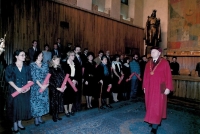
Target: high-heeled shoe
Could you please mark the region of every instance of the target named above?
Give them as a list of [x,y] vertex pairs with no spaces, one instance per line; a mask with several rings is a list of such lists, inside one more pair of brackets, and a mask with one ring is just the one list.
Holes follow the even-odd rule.
[[55,122],[57,122],[57,118],[54,116],[53,115],[52,120]]
[[19,126],[17,127],[21,129],[19,130],[25,130],[25,127],[19,127]]
[[20,130],[15,130],[17,131],[13,130],[14,133],[18,133],[19,131]]
[[105,109],[105,107],[101,106],[100,105],[99,109]]
[[74,116],[74,112],[70,112],[70,115]]
[[56,116],[57,120],[62,120],[62,118],[57,115]]
[[113,108],[110,104],[106,104],[106,107]]
[[70,117],[70,113],[65,113],[66,117]]

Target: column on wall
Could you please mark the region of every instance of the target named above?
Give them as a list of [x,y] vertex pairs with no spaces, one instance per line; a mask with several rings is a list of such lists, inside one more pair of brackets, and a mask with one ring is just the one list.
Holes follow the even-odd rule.
[[112,0],[92,0],[92,9],[93,11],[101,14],[101,15],[110,16],[111,1]]
[[121,4],[121,0],[111,0],[111,6],[110,13],[110,17],[114,18],[118,20],[120,20],[120,12]]
[[121,7],[120,20],[127,23],[132,24],[133,24],[133,19],[135,15],[135,0],[128,0],[128,5],[127,5],[123,3],[121,3]]
[[77,6],[78,6],[85,9],[90,10],[92,10],[92,0],[77,0]]

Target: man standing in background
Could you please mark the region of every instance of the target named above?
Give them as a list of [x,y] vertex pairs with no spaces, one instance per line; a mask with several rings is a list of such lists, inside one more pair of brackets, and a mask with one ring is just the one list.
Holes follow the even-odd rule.
[[74,61],[77,71],[77,80],[78,84],[77,87],[78,91],[76,93],[76,101],[74,105],[73,104],[73,109],[76,111],[80,111],[81,109],[81,105],[82,89],[82,74],[83,76],[82,71],[83,64],[80,54],[81,56],[81,47],[77,45],[77,47],[76,45],[74,49],[75,55]]
[[138,79],[137,76],[140,77],[140,67],[138,61],[137,63],[138,57],[138,56],[139,55],[135,54],[132,61],[130,63],[130,68],[131,74],[134,73],[136,74],[131,78],[131,86],[130,99],[135,99],[137,94],[138,83]]

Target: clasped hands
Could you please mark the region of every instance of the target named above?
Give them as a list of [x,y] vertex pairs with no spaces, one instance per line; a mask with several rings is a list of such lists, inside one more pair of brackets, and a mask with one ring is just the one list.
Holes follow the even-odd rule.
[[[170,91],[167,87],[164,92],[165,95],[167,95],[171,92]],[[144,91],[145,94],[145,88],[143,89]]]
[[15,89],[17,90],[17,92],[21,93],[25,93],[29,91],[30,89],[30,87],[24,90],[21,89],[23,88],[19,88]]

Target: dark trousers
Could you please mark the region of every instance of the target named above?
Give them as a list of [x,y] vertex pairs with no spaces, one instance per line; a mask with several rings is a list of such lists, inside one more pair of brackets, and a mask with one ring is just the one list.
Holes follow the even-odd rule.
[[131,86],[130,99],[136,97],[138,85],[138,80],[136,79],[131,79]]
[[5,101],[5,95],[3,91],[2,90],[4,89],[0,88],[0,118],[1,120],[4,119],[4,111],[5,103],[6,99]]
[[82,92],[82,80],[79,80],[78,83],[77,87],[78,91],[76,93],[76,97],[75,101],[73,105],[73,111],[80,111],[81,110],[81,106]]

